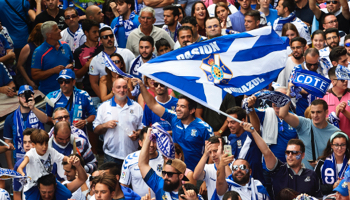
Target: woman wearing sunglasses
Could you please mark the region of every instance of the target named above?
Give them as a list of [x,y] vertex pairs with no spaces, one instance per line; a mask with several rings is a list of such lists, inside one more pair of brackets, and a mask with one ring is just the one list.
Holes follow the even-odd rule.
[[[117,78],[123,78],[123,77],[117,74],[115,69],[106,67],[105,70],[107,74],[107,75],[101,77],[99,82],[99,86],[101,97],[101,101],[103,102],[112,98],[114,95],[112,91],[113,83]],[[113,63],[120,69],[124,72],[125,72],[125,63],[123,58],[120,54],[116,53],[114,53],[110,55],[110,57]],[[132,88],[132,84],[129,78],[128,80],[128,88]],[[133,98],[129,89],[128,94],[128,98]]]
[[321,184],[321,190],[323,195],[327,195],[333,192],[333,186],[338,180],[343,178],[348,165],[347,163],[350,157],[350,144],[348,136],[343,132],[338,131],[334,133],[330,138],[327,143],[327,145],[322,156],[319,157],[318,163],[316,166],[315,171],[319,177]]

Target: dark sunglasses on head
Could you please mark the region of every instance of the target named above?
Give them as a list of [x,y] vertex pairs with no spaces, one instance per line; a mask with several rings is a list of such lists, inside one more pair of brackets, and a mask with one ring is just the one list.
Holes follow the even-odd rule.
[[239,165],[233,165],[232,168],[233,171],[237,171],[238,169],[245,170],[247,169],[247,166],[243,164]]
[[101,36],[102,40],[103,39],[113,38],[115,36],[112,34],[108,35]]
[[296,155],[303,152],[299,151],[292,151],[286,150],[285,153],[286,155],[290,155],[288,154],[292,153],[292,155]]
[[346,43],[344,44],[346,47],[350,47],[350,43]]
[[172,172],[162,171],[162,176],[164,177],[166,175],[170,178],[175,174],[180,174],[182,173]]
[[160,87],[164,87],[166,86],[160,83],[156,83],[152,84],[155,86],[156,89],[159,85]]
[[71,18],[73,19],[79,16],[75,14],[72,15],[69,15],[65,16],[65,19],[68,20]]
[[55,118],[55,120],[61,121],[62,119],[63,121],[63,118],[67,119],[71,116],[67,115],[63,115],[65,116],[60,116]]
[[73,79],[59,79],[58,82],[60,85],[64,83],[66,84],[70,84],[72,80]]
[[327,4],[334,3],[332,4],[337,4],[339,2],[337,1],[326,1]]

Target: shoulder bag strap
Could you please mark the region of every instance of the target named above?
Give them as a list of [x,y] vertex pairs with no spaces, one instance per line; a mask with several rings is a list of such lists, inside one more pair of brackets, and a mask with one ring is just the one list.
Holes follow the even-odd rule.
[[[21,19],[29,26],[29,24],[27,20],[21,15],[20,16],[20,12],[19,14],[18,11],[7,1],[9,0],[5,0],[8,5]],[[23,2],[22,0],[22,3],[24,6]]]
[[316,159],[315,147],[314,136],[312,125],[311,123],[311,138],[312,152],[312,156],[314,162]]

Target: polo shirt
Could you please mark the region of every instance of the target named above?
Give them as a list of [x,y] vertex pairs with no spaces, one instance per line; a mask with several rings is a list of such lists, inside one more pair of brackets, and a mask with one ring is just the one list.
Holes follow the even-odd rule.
[[[73,55],[68,44],[62,43],[58,41],[60,45],[58,49],[44,41],[40,46],[36,48],[33,54],[31,68],[38,69],[45,71],[53,68],[59,65],[65,66],[73,62]],[[50,92],[60,89],[60,85],[56,79],[58,78],[59,74],[53,74],[47,78],[39,81],[40,85],[39,84],[39,89],[42,93],[46,95]]]
[[100,125],[111,120],[118,120],[118,125],[113,129],[108,129],[104,135],[103,152],[112,157],[123,160],[129,154],[136,151],[138,148],[138,140],[132,141],[126,132],[135,131],[143,128],[142,120],[143,112],[142,107],[137,103],[127,97],[127,103],[122,107],[117,104],[114,99],[116,97],[112,97],[112,98],[102,103],[97,111],[97,115],[93,123],[93,127],[95,128]]
[[323,152],[327,145],[327,143],[331,135],[335,132],[340,130],[336,127],[328,122],[327,121],[328,125],[324,128],[320,129],[314,126],[311,119],[306,118],[298,116],[299,121],[299,125],[295,128],[299,137],[299,139],[301,139],[305,145],[305,157],[302,161],[306,168],[313,170],[311,169],[313,169],[307,160],[313,160],[312,155],[311,134],[311,127],[312,127],[314,135],[314,140],[315,148],[316,160],[319,156],[323,155]]
[[[172,129],[172,128],[171,124],[167,121],[161,118],[152,111],[146,104],[144,108],[143,123],[146,126],[150,126],[155,123],[157,122],[167,131],[171,131]],[[170,98],[167,102],[163,103],[158,101],[157,98],[158,97],[155,97],[156,101],[165,108],[175,111],[176,105],[178,101],[178,99],[174,97],[170,96]]]
[[[124,26],[118,26],[118,29],[115,33],[114,31],[115,27],[119,22],[119,17],[115,17],[111,23],[111,28],[112,28],[115,35],[118,43],[118,47],[125,48],[126,48],[127,40],[130,32],[128,33],[125,32],[125,30]],[[132,24],[131,26],[137,28],[140,24],[138,20],[139,16],[135,14],[134,18],[131,20]],[[125,20],[124,21],[125,23]]]
[[63,9],[59,9],[59,11],[55,18],[48,14],[47,10],[45,8],[45,10],[40,13],[40,14],[36,16],[34,23],[35,25],[39,23],[43,23],[47,21],[55,21],[57,24],[59,29],[62,30],[63,30],[68,27],[66,23],[65,24],[64,11]]
[[165,119],[171,124],[172,128],[172,136],[174,143],[178,143],[182,147],[186,164],[189,169],[193,171],[201,158],[203,154],[205,143],[205,141],[209,139],[209,137],[214,136],[212,128],[205,122],[198,118],[193,121],[185,128],[180,119],[178,119],[176,114],[173,110],[166,109],[163,115],[161,118]]
[[[350,112],[350,93],[348,89],[339,101],[339,99],[332,91],[328,91],[324,97],[322,99],[326,101],[328,105],[328,115],[332,112],[336,112],[336,107],[342,102],[346,102],[347,104],[346,108],[345,109]],[[339,124],[339,128],[345,133],[349,136],[350,136],[350,121],[343,113],[339,112],[339,116],[338,116],[340,120]]]
[[8,85],[11,81],[13,81],[12,77],[9,73],[5,65],[1,63],[0,64],[0,87]]
[[[145,34],[141,32],[140,25],[138,28],[133,30],[130,34],[127,41],[126,48],[130,50],[133,54],[134,52],[135,57],[139,55],[139,42],[141,37],[145,36]],[[168,34],[167,32],[162,29],[155,26],[154,25],[150,35],[153,38],[155,42],[161,39],[162,38],[166,39],[169,43],[172,49],[174,48],[174,44],[175,44],[173,40]],[[153,53],[156,54],[157,54],[156,47]]]
[[313,170],[307,169],[303,166],[297,174],[289,167],[287,163],[284,163],[277,159],[276,166],[272,169],[269,170],[271,174],[273,188],[274,198],[283,188],[290,188],[300,193],[305,193],[311,196],[322,197],[319,179],[316,174]]

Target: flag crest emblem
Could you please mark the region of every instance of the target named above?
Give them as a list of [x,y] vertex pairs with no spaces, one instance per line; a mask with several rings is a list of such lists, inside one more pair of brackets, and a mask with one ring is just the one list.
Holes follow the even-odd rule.
[[203,70],[207,77],[208,81],[212,82],[216,84],[228,84],[230,80],[231,80],[233,76],[232,72],[222,61],[219,54],[212,54],[205,58],[203,59],[200,68]]

